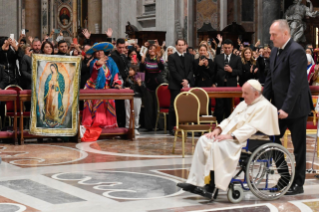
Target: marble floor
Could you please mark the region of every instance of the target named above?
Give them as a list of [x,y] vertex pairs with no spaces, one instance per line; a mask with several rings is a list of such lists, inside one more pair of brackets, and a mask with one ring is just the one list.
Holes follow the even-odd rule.
[[[192,160],[191,156],[192,150],[191,139],[188,139],[186,146],[186,158],[181,158],[181,143],[179,138],[175,154],[171,153],[173,142],[173,136],[166,135],[162,132],[156,133],[141,133],[134,142],[115,138],[91,143],[73,143],[45,140],[41,143],[37,143],[36,140],[26,140],[25,146],[15,146],[4,141],[0,145],[0,156],[2,160],[0,167],[0,212],[20,212],[24,211],[33,212],[37,211],[94,212],[104,211],[117,212],[187,212],[211,211],[230,212],[254,211],[263,212],[282,212],[286,211],[297,212],[319,211],[319,180],[315,178],[313,174],[307,174],[307,179],[304,186],[305,194],[293,196],[284,196],[274,201],[264,201],[257,198],[249,191],[245,192],[243,201],[237,204],[230,203],[227,199],[226,192],[220,192],[216,202],[210,202],[206,199],[190,193],[185,192],[176,187],[176,183],[185,181]],[[311,167],[315,139],[313,135],[307,135],[307,168]],[[319,170],[319,160],[316,156],[314,168]],[[289,151],[293,152],[293,147],[289,139]]]

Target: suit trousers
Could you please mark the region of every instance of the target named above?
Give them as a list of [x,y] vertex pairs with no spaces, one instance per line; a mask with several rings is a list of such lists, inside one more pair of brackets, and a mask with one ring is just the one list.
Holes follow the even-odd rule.
[[143,97],[145,99],[143,100],[144,106],[144,124],[146,129],[150,131],[154,129],[155,127],[156,118],[157,112],[157,100],[155,92],[148,89],[146,89],[146,91]]
[[115,100],[116,108],[116,113],[118,125],[118,127],[123,128],[125,127],[125,107],[124,100]]
[[[294,184],[298,184],[299,186],[303,186],[305,181],[306,167],[306,129],[308,115],[303,117],[292,119],[279,119],[280,136],[276,136],[275,138],[275,142],[279,144],[281,144],[280,138],[282,138],[287,128],[290,130],[291,134],[292,141],[294,148],[294,152],[296,165],[295,170],[295,177],[293,182]],[[279,166],[283,167],[283,161],[277,161],[276,165]],[[289,170],[282,170],[284,172]]]
[[174,102],[176,97],[180,92],[180,90],[172,90],[170,89],[171,96],[170,103],[169,111],[168,122],[168,131],[173,130],[173,129],[176,124],[176,117],[174,107]]

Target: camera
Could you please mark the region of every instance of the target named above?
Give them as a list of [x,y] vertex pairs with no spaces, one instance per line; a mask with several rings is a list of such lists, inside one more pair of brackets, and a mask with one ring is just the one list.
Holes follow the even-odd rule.
[[206,56],[202,55],[200,58],[200,60],[207,59]]

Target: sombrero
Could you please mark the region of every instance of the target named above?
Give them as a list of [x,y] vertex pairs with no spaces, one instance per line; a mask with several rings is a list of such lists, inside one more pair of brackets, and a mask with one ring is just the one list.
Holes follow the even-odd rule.
[[106,42],[102,42],[100,43],[96,43],[85,53],[91,55],[95,52],[98,51],[102,51],[106,52],[110,51],[114,49],[114,46],[110,43]]

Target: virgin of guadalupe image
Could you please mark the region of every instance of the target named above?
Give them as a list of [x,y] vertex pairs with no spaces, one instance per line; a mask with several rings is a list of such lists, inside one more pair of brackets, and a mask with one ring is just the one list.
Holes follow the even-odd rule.
[[64,123],[62,119],[64,115],[65,112],[62,101],[65,90],[65,83],[64,76],[59,72],[57,64],[54,63],[50,65],[51,74],[47,77],[47,78],[45,82],[44,97],[44,106],[43,113],[44,121],[49,127],[53,128]]

